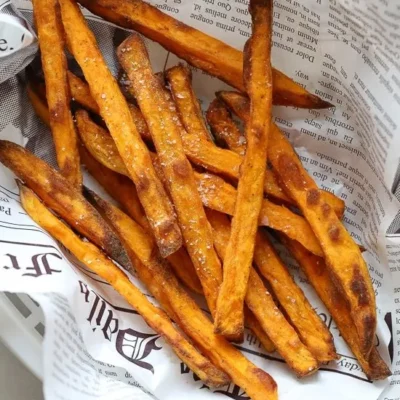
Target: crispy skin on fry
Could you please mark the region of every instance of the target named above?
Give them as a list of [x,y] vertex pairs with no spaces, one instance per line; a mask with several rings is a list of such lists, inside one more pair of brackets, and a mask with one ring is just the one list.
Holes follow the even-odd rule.
[[305,274],[308,280],[313,287],[333,318],[342,336],[358,360],[363,370],[369,379],[374,380],[384,379],[392,374],[380,355],[376,348],[373,346],[369,357],[365,357],[359,342],[357,331],[352,318],[348,304],[333,282],[329,274],[329,270],[326,265],[323,259],[312,254],[305,249],[298,243],[287,238],[283,235],[279,236],[294,257]]
[[[245,91],[243,83],[243,53],[214,38],[167,15],[155,7],[140,0],[121,1],[117,0],[80,0],[79,2],[93,13],[105,19],[123,27],[132,29],[159,43],[165,48],[190,64],[222,80],[241,91]],[[333,105],[308,92],[287,76],[277,70],[273,70],[274,104],[279,105],[294,106],[302,108],[327,108]]]
[[20,185],[22,205],[32,219],[59,241],[77,257],[83,264],[110,284],[120,295],[124,297],[131,306],[136,309],[150,327],[167,341],[180,359],[185,363],[208,385],[220,387],[227,383],[227,376],[196,350],[192,344],[177,330],[164,312],[149,302],[140,290],[132,284],[127,276],[93,244],[83,241],[68,227],[46,208],[32,191],[25,186]]
[[316,184],[307,173],[298,158],[294,159],[291,154],[293,150],[289,142],[279,131],[277,127],[273,125],[272,129],[274,133],[269,147],[270,161],[273,167],[290,196],[296,201],[299,208],[309,223],[320,243],[324,253],[326,264],[336,283],[349,303],[352,317],[358,333],[363,354],[368,356],[372,348],[375,336],[376,322],[376,313],[375,296],[368,270],[359,248],[338,218],[330,205],[326,202]]
[[[225,102],[229,109],[239,117],[243,121],[247,123],[249,116],[249,102],[247,98],[241,94],[236,92],[221,91],[217,93],[218,97]],[[339,218],[341,219],[344,213],[345,206],[344,201],[340,199],[330,192],[321,190],[320,192],[326,203],[328,203],[333,209]],[[278,129],[271,129],[271,141],[273,142],[278,136],[280,137],[284,135]],[[290,156],[297,160],[298,157],[293,148],[291,149]],[[270,153],[271,149],[268,149],[268,157],[272,156]],[[276,128],[275,124],[272,125]]]
[[272,0],[250,0],[249,9],[252,19],[252,35],[245,45],[244,54],[244,82],[246,90],[250,98],[250,112],[249,121],[246,126],[247,150],[241,166],[231,232],[224,259],[223,274],[223,281],[218,295],[217,306],[214,323],[216,332],[225,335],[239,335],[244,329],[243,305],[250,273],[252,262],[259,216],[263,198],[263,184],[265,175],[272,106],[272,74],[270,62],[271,48],[272,16]]
[[161,183],[157,177],[153,168],[148,150],[141,138],[132,119],[127,103],[106,64],[101,53],[98,48],[95,37],[88,27],[78,5],[73,0],[60,0],[62,20],[70,50],[79,64],[90,87],[90,91],[109,130],[115,142],[126,167],[137,189],[139,197],[153,231],[162,255],[167,256],[181,247],[182,242],[181,233],[177,224],[172,205],[169,200]]
[[152,286],[158,286],[158,290],[152,294],[156,297],[156,293],[164,292],[164,298],[168,300],[170,308],[176,322],[181,328],[213,363],[227,373],[235,384],[243,388],[253,400],[277,400],[276,384],[268,374],[255,366],[250,362],[233,346],[222,337],[214,334],[212,323],[203,313],[194,301],[181,287],[166,263],[150,249],[146,245],[147,241],[141,239],[140,227],[116,208],[97,198],[96,199],[98,205],[114,227],[126,245],[143,262],[137,265],[137,271],[142,280],[144,266],[151,275]]
[[[150,235],[151,230],[137,195],[134,185],[131,180],[126,177],[112,171],[100,163],[81,145],[80,150],[81,161],[86,167],[88,171],[100,184],[107,192],[112,197],[118,202],[126,213]],[[175,273],[182,282],[189,288],[198,293],[202,293],[202,289],[193,265],[190,260],[185,249],[182,247],[176,252],[167,257]]]
[[[318,368],[317,360],[313,356],[307,348],[301,341],[295,330],[285,318],[276,305],[272,297],[264,285],[255,269],[251,268],[245,300],[247,305],[254,314],[269,337],[276,347],[276,349],[299,377],[305,376],[315,372]],[[207,216],[213,228],[215,241],[215,245],[220,256],[223,259],[226,253],[231,230],[230,221],[226,215],[211,210],[207,210]]]
[[50,128],[50,117],[48,107],[46,101],[44,101],[36,91],[32,84],[28,82],[27,88],[27,92],[29,100],[32,105],[36,115],[37,115],[46,126]]
[[[228,146],[226,147],[239,155],[243,156],[246,151],[246,138],[240,131],[232,119],[228,110],[222,101],[215,98],[208,108],[206,116],[212,132],[217,140]],[[274,174],[267,169],[265,176],[264,187],[265,193],[277,200],[289,204],[293,204],[293,202],[285,193],[279,185]]]
[[248,327],[258,339],[266,351],[270,353],[274,352],[276,350],[275,346],[264,330],[262,326],[259,322],[255,316],[245,304],[244,312],[245,316],[245,323]]
[[180,64],[169,69],[164,73],[169,84],[182,123],[186,132],[193,134],[206,140],[212,140],[204,121],[201,108],[198,100],[193,90],[191,82],[192,80],[192,75],[190,69],[182,64]]
[[132,90],[146,121],[154,142],[159,160],[169,188],[169,192],[173,200],[186,247],[202,285],[205,296],[211,312],[214,314],[216,298],[221,280],[221,266],[213,245],[212,234],[199,196],[191,165],[185,156],[180,134],[183,128],[179,123],[174,104],[169,94],[162,86],[158,78],[153,74],[145,46],[139,35],[133,34],[120,45],[117,52],[118,58],[130,81]]
[[82,183],[82,179],[77,142],[77,138],[70,108],[70,97],[67,80],[67,63],[64,51],[64,39],[63,30],[59,14],[58,4],[56,0],[33,0],[33,11],[38,34],[43,70],[46,83],[46,94],[49,111],[49,119],[55,147],[57,160],[61,173],[75,186],[80,187]]
[[254,261],[257,266],[260,273],[268,282],[277,300],[285,312],[291,323],[295,328],[303,342],[318,361],[320,363],[326,363],[337,358],[332,336],[327,327],[315,312],[311,305],[300,288],[294,281],[287,268],[277,254],[272,245],[264,233],[260,229],[257,234],[256,245],[254,253]]
[[72,99],[81,105],[88,110],[97,114],[100,112],[99,108],[96,102],[93,98],[90,91],[89,85],[70,71],[67,71],[68,81],[69,86]]
[[107,131],[92,121],[86,111],[82,110],[78,110],[75,115],[78,131],[81,139],[87,150],[91,153],[94,158],[103,160],[100,162],[105,166],[113,171],[128,177],[130,176],[128,171],[123,161],[118,152],[118,150],[114,141]]
[[42,199],[47,206],[53,210],[72,226],[80,233],[92,241],[101,248],[112,258],[121,264],[127,269],[131,268],[130,262],[125,250],[118,238],[97,212],[85,199],[79,190],[66,180],[61,174],[46,163],[29,152],[22,147],[10,141],[0,140],[0,162],[10,169],[30,188]]

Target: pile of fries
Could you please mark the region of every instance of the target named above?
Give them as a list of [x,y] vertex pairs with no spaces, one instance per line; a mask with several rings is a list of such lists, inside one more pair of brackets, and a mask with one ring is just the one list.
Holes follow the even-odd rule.
[[[338,358],[331,334],[311,305],[270,242],[265,226],[287,247],[329,311],[341,333],[370,380],[382,379],[391,374],[375,347],[376,312],[373,287],[359,245],[354,242],[341,222],[345,204],[332,193],[320,189],[304,168],[291,145],[271,119],[272,104],[311,108],[323,108],[332,106],[309,93],[285,75],[271,67],[272,0],[250,0],[252,34],[242,53],[211,37],[177,21],[141,0],[81,0],[82,5],[106,19],[127,28],[131,28],[157,42],[192,65],[220,78],[239,91],[217,92],[206,113],[206,123],[192,87],[190,68],[180,64],[160,74],[154,74],[142,37],[133,32],[115,51],[127,79],[126,96],[111,73],[75,0],[33,0],[35,21],[40,45],[44,82],[29,79],[27,92],[36,113],[52,131],[59,170],[54,169],[16,144],[0,140],[0,161],[17,175],[23,206],[32,219],[70,250],[81,262],[111,284],[142,316],[151,328],[164,337],[176,353],[208,386],[219,387],[232,381],[244,389],[252,399],[277,399],[277,387],[272,377],[251,363],[230,342],[242,342],[245,326],[250,328],[268,352],[278,351],[295,375],[302,377],[316,372],[320,366]],[[118,208],[82,185],[82,165],[118,203]],[[161,308],[153,306],[127,276],[132,268],[158,301]],[[66,48],[81,68],[84,80],[67,69]],[[203,313],[191,297],[192,292],[204,294],[211,316]],[[245,128],[243,133],[231,115],[243,120]],[[125,271],[118,268],[110,259],[117,261]]]

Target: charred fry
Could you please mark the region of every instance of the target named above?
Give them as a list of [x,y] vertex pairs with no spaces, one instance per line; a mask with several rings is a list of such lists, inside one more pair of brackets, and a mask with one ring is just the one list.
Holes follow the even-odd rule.
[[169,200],[161,183],[157,177],[153,168],[148,150],[141,138],[132,119],[127,103],[120,90],[117,83],[108,68],[98,48],[96,40],[89,28],[77,4],[71,0],[60,0],[62,20],[70,50],[80,66],[89,85],[91,93],[99,108],[100,113],[108,127],[126,167],[137,189],[139,197],[153,231],[162,255],[166,256],[176,251],[182,245],[181,234],[174,213],[172,205]]
[[78,190],[57,171],[49,166],[49,165],[20,146],[8,141],[2,140],[0,143],[0,162],[10,169],[30,188],[36,193],[47,206],[53,210],[80,233],[89,239],[103,250],[112,258],[121,264],[127,269],[131,268],[130,262],[125,250],[117,237],[93,207],[89,204]]
[[[159,43],[166,49],[196,67],[203,70],[212,75],[217,77],[241,91],[245,90],[243,83],[243,53],[210,36],[171,17],[149,4],[141,0],[122,1],[118,0],[80,0],[79,2],[93,13],[120,26],[132,29]],[[273,69],[274,104],[279,105],[293,106],[303,108],[327,108],[333,105],[308,92],[280,71]]]
[[54,142],[58,164],[63,175],[73,184],[78,187],[82,185],[82,180],[76,134],[70,108],[70,97],[67,79],[67,63],[64,51],[64,37],[59,12],[57,0],[33,0],[33,6],[34,16],[38,33],[39,43],[41,54],[42,64],[46,85],[46,96],[49,109],[49,120]]

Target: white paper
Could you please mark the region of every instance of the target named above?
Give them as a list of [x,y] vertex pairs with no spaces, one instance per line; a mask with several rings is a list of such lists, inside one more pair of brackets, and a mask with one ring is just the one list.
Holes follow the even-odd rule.
[[[265,353],[254,336],[247,332],[245,342],[240,347],[250,360],[271,374],[278,384],[280,400],[297,400],[321,398],[351,400],[356,399],[377,400],[386,387],[382,399],[394,400],[400,396],[400,333],[399,295],[395,288],[400,288],[400,256],[396,255],[396,246],[384,236],[399,209],[399,203],[391,193],[399,163],[400,88],[399,11],[395,4],[376,1],[362,2],[356,1],[280,0],[274,2],[273,65],[307,88],[335,105],[335,110],[302,110],[274,106],[274,118],[294,145],[307,169],[321,187],[332,191],[347,202],[344,222],[356,241],[367,247],[366,259],[376,291],[378,319],[377,341],[381,355],[390,364],[389,343],[392,342],[393,369],[392,386],[388,381],[371,383],[367,380],[324,307],[291,261],[289,266],[295,278],[332,332],[341,359],[324,367],[314,376],[298,381],[277,355]],[[35,299],[43,305],[46,314],[45,377],[45,392],[47,399],[126,398],[136,398],[139,386],[159,399],[203,399],[227,396],[236,399],[247,399],[241,388],[232,385],[213,394],[184,367],[168,347],[121,298],[89,271],[75,263],[70,255],[28,218],[20,206],[13,175],[0,165],[0,290],[36,293]],[[251,31],[246,0],[159,0],[151,2],[174,17],[217,37],[238,48],[242,48]],[[0,138],[23,144],[40,156],[52,161],[50,135],[36,119],[18,82],[14,80],[0,85],[5,110],[0,120]],[[113,73],[118,71],[112,52],[114,28],[95,17],[90,22]],[[194,89],[206,108],[216,91],[227,86],[199,70],[193,72]],[[155,72],[176,64],[179,60],[154,43],[147,41]],[[75,356],[88,368],[87,394],[79,392],[70,369]],[[67,362],[57,365],[57,355],[67,344],[56,350],[62,333],[65,343],[75,343]],[[30,20],[30,2],[16,2]],[[96,373],[100,368],[104,375]]]

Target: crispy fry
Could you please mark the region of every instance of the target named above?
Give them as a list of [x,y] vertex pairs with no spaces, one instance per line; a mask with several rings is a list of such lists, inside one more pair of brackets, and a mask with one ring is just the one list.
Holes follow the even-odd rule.
[[267,352],[272,353],[276,350],[276,347],[268,336],[259,322],[255,316],[245,304],[244,312],[245,316],[245,323],[247,326],[258,339],[263,347]]
[[[244,156],[246,149],[246,138],[240,131],[232,119],[225,105],[218,99],[214,99],[211,103],[207,111],[207,120],[216,139],[224,144],[231,150],[239,155]],[[274,174],[267,169],[265,176],[264,187],[264,191],[271,197],[286,204],[293,204],[293,202],[285,193],[279,185]]]
[[[143,261],[137,268],[137,272],[142,279],[143,273],[140,267],[145,266],[152,277],[152,284],[158,286],[158,292],[163,291],[168,301],[176,322],[181,328],[213,363],[227,373],[235,384],[242,387],[253,400],[277,400],[276,384],[268,374],[255,366],[250,362],[236,349],[222,337],[214,334],[212,323],[203,313],[194,301],[180,286],[166,263],[150,249],[145,247],[147,242],[141,238],[139,226],[117,209],[96,197],[97,203],[121,237],[127,247],[131,249],[133,253]],[[152,254],[153,258],[148,259]],[[157,294],[153,292],[154,297]]]
[[[118,0],[79,0],[81,4],[95,14],[122,27],[133,29],[159,43],[166,49],[196,67],[205,71],[210,74],[219,78],[240,91],[244,91],[243,78],[243,53],[212,37],[169,16],[146,2],[139,0],[122,1]],[[273,69],[274,104],[292,106],[303,108],[326,108],[333,106],[329,103],[308,92],[280,71]]]
[[252,35],[245,45],[244,54],[244,83],[251,102],[249,122],[246,127],[247,148],[246,153],[240,168],[240,174],[230,237],[224,257],[223,280],[218,297],[214,326],[216,332],[225,335],[239,335],[244,329],[243,305],[252,264],[258,221],[263,199],[263,183],[265,174],[272,107],[272,75],[270,62],[271,48],[272,16],[272,0],[250,0],[249,9],[252,20]]
[[316,184],[306,172],[299,159],[291,157],[293,150],[289,142],[279,131],[277,127],[272,126],[273,138],[269,147],[270,161],[274,169],[290,195],[296,201],[299,208],[309,223],[320,243],[324,253],[326,264],[336,283],[349,303],[352,317],[356,326],[363,354],[368,356],[372,348],[375,336],[376,322],[376,313],[375,296],[367,265],[363,258],[359,248],[338,218],[330,205],[326,202]]
[[200,197],[197,192],[197,188],[191,165],[185,156],[181,139],[181,132],[183,128],[179,123],[174,104],[168,93],[162,86],[159,80],[153,74],[145,46],[139,35],[133,34],[120,45],[117,52],[119,60],[131,83],[131,88],[146,120],[155,145],[160,163],[168,185],[169,192],[173,200],[187,250],[198,274],[210,311],[214,315],[216,298],[221,280],[221,266],[213,245],[212,233],[207,221]]
[[96,102],[93,98],[90,91],[89,85],[70,71],[67,71],[68,81],[69,86],[72,99],[81,105],[88,110],[97,114],[101,113],[100,112],[99,108]]
[[61,174],[46,163],[29,152],[22,147],[10,141],[0,140],[0,162],[13,171],[26,185],[37,193],[47,206],[53,210],[67,222],[75,227],[73,228],[92,241],[101,248],[112,258],[117,261],[127,269],[131,268],[130,262],[125,250],[117,237],[93,207],[87,202],[78,189],[66,180]]
[[[107,192],[112,197],[120,204],[125,212],[149,234],[151,235],[151,230],[139,200],[135,187],[131,180],[121,175],[110,170],[100,163],[81,145],[80,150],[81,161],[86,167],[88,171],[100,184]],[[175,273],[182,282],[189,288],[198,293],[202,293],[202,289],[193,265],[190,260],[185,249],[182,247],[176,252],[167,257]]]
[[169,69],[164,73],[169,84],[182,123],[185,129],[184,133],[188,132],[198,137],[202,137],[205,140],[212,140],[204,121],[201,108],[198,100],[193,90],[191,82],[192,80],[192,75],[190,69],[182,64],[180,64]]
[[[299,377],[305,376],[315,372],[318,368],[318,362],[302,342],[294,329],[279,310],[255,269],[251,267],[245,300],[247,305],[254,314],[267,334],[274,344],[277,350]],[[212,226],[214,233],[215,246],[222,260],[226,253],[231,231],[230,221],[226,215],[211,210],[207,210],[207,217]]]
[[61,173],[73,184],[80,188],[82,180],[77,142],[77,138],[70,108],[70,97],[67,80],[67,63],[64,51],[64,38],[62,26],[59,14],[58,4],[56,0],[33,0],[33,11],[38,34],[43,70],[46,83],[46,94],[49,111],[49,119],[55,147],[57,160]]
[[323,259],[312,254],[299,244],[287,238],[283,235],[279,235],[282,241],[297,261],[299,266],[304,272],[308,280],[313,287],[333,318],[342,336],[358,360],[363,370],[369,379],[374,380],[384,379],[391,375],[390,370],[380,356],[376,348],[373,347],[368,358],[363,355],[363,350],[360,346],[356,328],[352,319],[349,307],[341,293],[337,289],[330,276],[329,271]]
[[73,0],[60,0],[62,20],[70,50],[80,66],[89,85],[91,93],[99,108],[101,114],[117,146],[119,152],[137,189],[139,197],[153,231],[162,255],[166,256],[174,252],[181,247],[182,242],[181,233],[177,224],[172,205],[169,200],[161,183],[157,177],[153,168],[148,150],[141,138],[131,117],[127,103],[106,64],[101,53],[98,48],[95,37],[88,27],[78,5]]
[[137,287],[132,284],[127,276],[93,244],[83,241],[68,227],[46,208],[32,191],[21,184],[20,188],[22,205],[31,218],[58,240],[78,258],[83,264],[110,284],[142,316],[148,325],[168,342],[178,357],[185,363],[208,385],[219,387],[225,385],[228,380],[226,374],[215,367],[209,360],[199,353],[187,339],[177,330],[164,312],[150,303]]
[[46,126],[50,128],[50,117],[48,107],[46,101],[42,99],[35,89],[31,83],[28,83],[27,87],[27,91],[28,97],[32,105],[36,115],[37,115]]
[[268,282],[277,300],[285,312],[291,323],[295,328],[299,335],[302,341],[320,363],[326,363],[337,358],[332,336],[327,327],[315,312],[311,305],[300,288],[293,280],[288,270],[279,257],[265,234],[260,229],[257,235],[254,259],[260,273]]
[[[218,97],[225,102],[229,109],[239,117],[242,121],[247,122],[249,117],[249,102],[247,98],[241,94],[236,92],[231,92],[223,91],[217,93]],[[326,203],[328,203],[333,209],[339,218],[343,217],[345,206],[344,201],[337,197],[333,194],[327,191],[321,190],[320,192]],[[280,137],[283,136],[281,132],[277,128],[275,124],[273,124],[276,129],[271,129],[271,141],[273,142],[275,139],[275,135]],[[292,147],[290,154],[288,149],[288,154],[295,159],[299,158]],[[272,154],[270,154],[271,149],[268,147],[268,158],[272,157]]]

